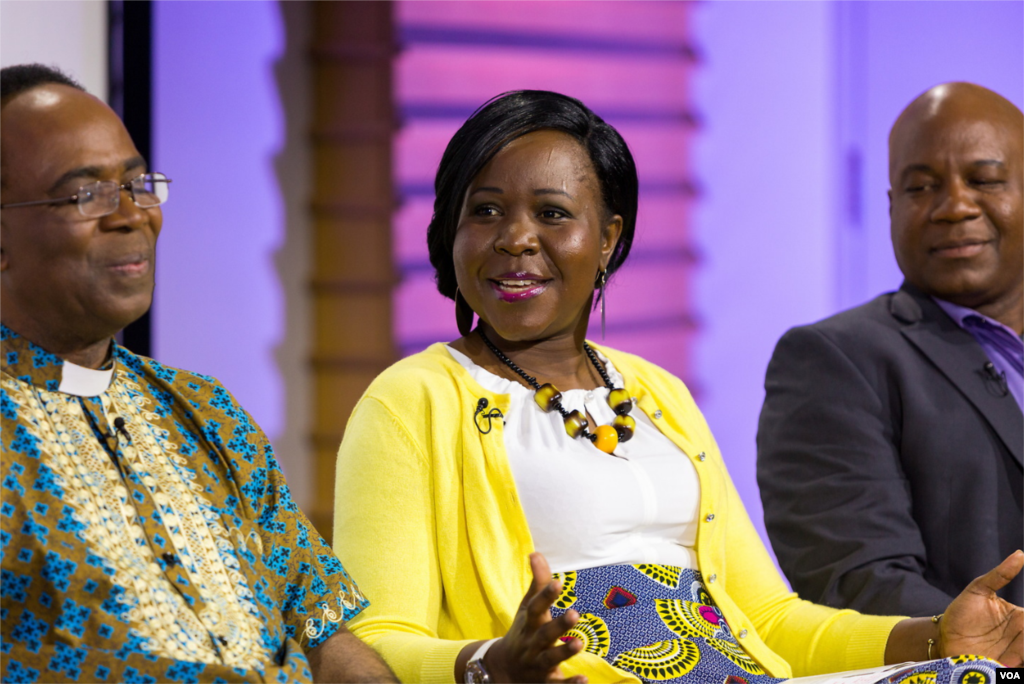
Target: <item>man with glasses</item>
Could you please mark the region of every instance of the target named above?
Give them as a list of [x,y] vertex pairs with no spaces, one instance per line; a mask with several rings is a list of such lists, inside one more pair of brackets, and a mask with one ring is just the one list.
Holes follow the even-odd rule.
[[2,588],[0,603],[0,677],[5,681],[148,681],[395,681],[383,663],[342,624],[368,604],[335,556],[294,503],[266,436],[217,380],[141,358],[113,342],[114,335],[149,309],[154,285],[155,249],[171,179],[149,171],[115,112],[60,72],[38,64],[4,68],[0,74],[0,319],[2,326],[0,521]]

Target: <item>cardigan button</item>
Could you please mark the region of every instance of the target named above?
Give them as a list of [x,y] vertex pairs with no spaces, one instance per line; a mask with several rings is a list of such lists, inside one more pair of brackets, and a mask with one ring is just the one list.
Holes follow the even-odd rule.
[[706,460],[706,453],[702,451],[698,455],[698,459],[702,462]]
[[655,410],[653,414],[653,418],[658,419],[662,418],[662,412],[659,408],[658,410]]
[[717,579],[717,574],[714,574],[714,573],[709,576],[708,581],[710,583],[715,583]]
[[748,636],[748,632],[746,629],[742,629],[738,634],[739,638],[745,638]]
[[713,513],[709,513],[705,518],[706,522],[710,522],[714,520],[715,516]]

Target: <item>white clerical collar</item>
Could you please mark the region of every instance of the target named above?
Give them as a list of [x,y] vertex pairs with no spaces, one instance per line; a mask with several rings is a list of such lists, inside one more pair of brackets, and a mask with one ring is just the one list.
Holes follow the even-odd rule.
[[76,396],[91,397],[101,394],[107,390],[112,380],[114,369],[113,364],[107,370],[94,370],[71,363],[65,360],[62,366],[62,376],[58,391]]

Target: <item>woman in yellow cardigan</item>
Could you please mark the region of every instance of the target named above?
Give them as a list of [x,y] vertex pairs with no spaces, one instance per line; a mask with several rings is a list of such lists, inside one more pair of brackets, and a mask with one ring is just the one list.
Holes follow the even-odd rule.
[[[1024,612],[993,593],[1024,566],[1021,551],[970,586],[939,619],[868,616],[814,605],[787,591],[746,514],[707,426],[682,381],[640,358],[584,342],[594,297],[628,255],[636,220],[637,180],[632,157],[618,133],[575,99],[542,91],[520,91],[499,97],[478,110],[450,142],[437,173],[435,211],[427,237],[440,291],[455,300],[461,338],[405,359],[377,377],[351,415],[338,457],[334,542],[372,603],[350,626],[407,682],[685,681],[768,684],[782,678],[973,653],[1020,664]],[[896,680],[986,684],[997,664],[976,658],[945,659],[905,669]]]

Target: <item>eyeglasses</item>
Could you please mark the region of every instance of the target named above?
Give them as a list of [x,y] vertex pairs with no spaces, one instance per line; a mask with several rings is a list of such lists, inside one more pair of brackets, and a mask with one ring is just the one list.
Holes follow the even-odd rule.
[[81,186],[75,195],[64,198],[3,204],[0,208],[10,208],[35,205],[52,205],[76,203],[79,211],[85,218],[99,218],[115,212],[119,207],[121,190],[129,190],[135,204],[141,208],[150,208],[159,206],[168,200],[168,183],[173,182],[162,173],[147,173],[139,176],[125,183],[118,183],[114,181],[97,181]]

